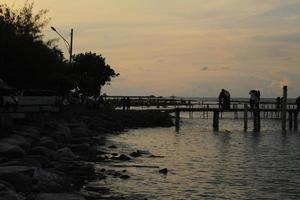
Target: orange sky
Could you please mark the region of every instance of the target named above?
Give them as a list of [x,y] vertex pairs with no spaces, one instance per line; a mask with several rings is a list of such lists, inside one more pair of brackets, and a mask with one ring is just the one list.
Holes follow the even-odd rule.
[[[247,96],[250,89],[260,89],[263,97],[270,97],[282,94],[281,87],[284,83],[289,85],[289,96],[300,96],[300,90],[296,89],[300,86],[300,68],[300,0],[286,0],[282,1],[272,0],[139,0],[35,0],[35,10],[49,9],[48,16],[52,18],[49,26],[45,30],[46,39],[58,38],[56,34],[50,30],[50,26],[55,26],[58,31],[67,38],[71,28],[74,28],[74,53],[90,51],[101,53],[107,61],[121,76],[114,80],[111,85],[104,88],[105,92],[112,95],[146,95],[150,94],[168,96],[172,95],[181,96],[216,96],[221,88],[227,88],[233,96]],[[24,4],[24,0],[0,0],[11,6],[17,7]],[[59,47],[66,52],[64,44],[60,42]]]

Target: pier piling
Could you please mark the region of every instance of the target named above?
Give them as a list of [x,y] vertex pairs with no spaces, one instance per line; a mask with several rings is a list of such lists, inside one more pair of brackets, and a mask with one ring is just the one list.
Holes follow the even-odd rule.
[[214,111],[213,114],[213,130],[215,131],[219,131],[219,111]]
[[246,104],[244,104],[244,131],[246,132],[248,128],[248,105]]
[[287,86],[284,86],[283,88],[283,92],[282,107],[282,112],[281,116],[282,120],[282,130],[285,131],[286,131],[286,118],[287,102]]

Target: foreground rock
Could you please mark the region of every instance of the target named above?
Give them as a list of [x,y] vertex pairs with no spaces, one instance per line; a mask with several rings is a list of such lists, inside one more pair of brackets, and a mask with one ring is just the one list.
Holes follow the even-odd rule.
[[77,194],[59,193],[41,193],[36,196],[35,200],[84,200],[86,199],[82,196]]

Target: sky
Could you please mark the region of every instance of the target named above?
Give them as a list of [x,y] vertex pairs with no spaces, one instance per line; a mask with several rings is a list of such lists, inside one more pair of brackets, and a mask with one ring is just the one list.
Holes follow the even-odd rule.
[[[55,32],[51,31],[50,26],[54,26],[65,38],[69,39],[70,28],[74,28],[74,53],[78,53],[91,51],[103,55],[108,63],[121,75],[112,81],[110,85],[104,87],[102,91],[110,95],[142,95],[171,96],[216,97],[222,88],[228,89],[233,97],[247,97],[250,89],[260,89],[262,97],[274,97],[282,95],[282,85],[288,85],[288,97],[300,96],[300,0],[135,0],[35,0],[35,10],[49,9],[47,16],[52,19],[44,31],[46,39],[58,38]],[[0,0],[10,6],[17,7],[24,4],[25,0]],[[61,40],[58,45],[69,57],[65,46]]]

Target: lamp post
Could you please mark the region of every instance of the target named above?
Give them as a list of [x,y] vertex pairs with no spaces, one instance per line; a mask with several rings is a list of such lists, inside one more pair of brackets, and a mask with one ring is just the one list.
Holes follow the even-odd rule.
[[72,57],[73,43],[73,29],[71,29],[70,37],[71,35],[70,44],[56,29],[52,26],[51,25],[51,29],[55,32],[62,38],[66,45],[68,49],[69,55],[69,65],[71,66],[72,61]]

